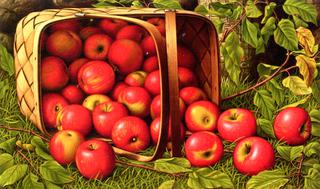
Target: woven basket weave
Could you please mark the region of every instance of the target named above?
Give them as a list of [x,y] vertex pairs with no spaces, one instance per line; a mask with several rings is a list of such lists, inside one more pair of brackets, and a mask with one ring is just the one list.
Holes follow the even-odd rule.
[[[39,12],[31,13],[21,20],[17,26],[15,38],[14,51],[18,101],[21,112],[31,120],[41,132],[47,133],[42,119],[41,106],[41,100],[40,65],[41,55],[39,42],[41,33],[50,25],[61,20],[72,19],[97,18],[108,18],[121,19],[144,27],[151,35],[156,42],[158,57],[160,68],[162,103],[161,126],[159,141],[156,147],[155,152],[152,156],[144,156],[132,153],[116,148],[114,148],[116,153],[141,161],[150,161],[155,159],[161,157],[165,150],[168,124],[171,116],[172,132],[172,156],[181,156],[181,145],[182,141],[179,141],[179,109],[178,98],[179,98],[177,54],[177,41],[182,42],[191,48],[199,61],[196,70],[200,85],[204,90],[213,102],[219,104],[220,98],[219,50],[216,30],[210,20],[193,12],[187,11],[163,10],[146,8],[142,9],[126,8],[111,8],[107,9],[87,8],[68,8],[66,9],[50,9]],[[163,39],[157,29],[152,25],[143,20],[149,17],[164,17],[166,21],[166,40]],[[177,36],[176,33],[183,33]]]

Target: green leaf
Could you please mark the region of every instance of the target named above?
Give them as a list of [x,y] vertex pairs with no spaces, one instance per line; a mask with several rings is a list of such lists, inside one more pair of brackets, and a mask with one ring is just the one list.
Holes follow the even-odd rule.
[[39,169],[42,178],[55,184],[62,184],[69,183],[73,181],[73,179],[69,174],[66,169],[64,169],[61,165],[54,161],[47,161],[41,165]]
[[307,159],[306,158],[303,162],[302,171],[302,173],[306,175],[307,174],[308,174],[309,169],[314,167],[312,166],[315,164],[319,164],[319,159],[311,158]]
[[223,20],[218,17],[212,17],[211,20],[215,26],[216,29],[218,33],[221,33],[223,30],[224,23]]
[[282,81],[284,82],[282,82],[285,87],[289,88],[292,93],[296,95],[304,95],[311,94],[312,92],[312,88],[307,86],[305,82],[300,78],[297,76],[289,76]]
[[175,182],[175,180],[169,180],[164,182],[157,188],[160,189],[173,189]]
[[266,7],[265,5],[264,16],[261,22],[263,24],[265,24],[269,18],[273,15],[274,8],[276,7],[276,3],[273,2],[269,3]]
[[28,165],[24,164],[20,164],[12,166],[4,171],[0,176],[0,186],[4,187],[10,185],[11,185],[22,179],[25,175],[27,171],[28,167]]
[[313,82],[312,89],[312,94],[314,98],[315,101],[320,104],[320,80],[316,80]]
[[290,107],[298,107],[298,106],[306,103],[310,97],[311,96],[308,96],[294,103],[284,106],[283,107],[279,109],[280,110],[278,111],[283,110]]
[[48,181],[44,180],[44,183],[46,187],[46,189],[63,189],[61,187],[52,183]]
[[311,22],[316,25],[317,25],[317,12],[316,7],[309,3],[306,3],[305,0],[286,0],[286,1],[283,6],[283,9],[287,14],[292,15],[298,16],[303,20],[307,22]]
[[16,138],[13,138],[9,139],[1,143],[0,144],[0,149],[4,150],[5,151],[10,154],[12,154],[14,152],[16,145]]
[[2,70],[6,71],[9,75],[10,76],[14,75],[15,72],[14,65],[13,57],[12,56],[2,44],[0,44],[0,66]]
[[156,8],[167,9],[182,9],[182,8],[178,0],[169,0],[171,1],[165,0],[154,0],[153,3],[153,4]]
[[320,164],[314,164],[313,167],[308,170],[308,174],[304,177],[304,189],[316,189],[320,188]]
[[266,171],[260,172],[258,175],[254,176],[251,177],[247,183],[246,188],[249,189],[267,189],[265,188],[279,189],[285,185],[289,180],[286,176],[284,172],[280,170],[271,170],[273,171],[268,170]]
[[293,146],[295,147],[287,146],[279,146],[278,145],[277,150],[281,157],[288,161],[292,161],[299,157],[301,157],[304,147],[302,146]]
[[238,8],[233,9],[232,14],[230,17],[230,19],[236,20],[239,19],[243,12],[243,8],[240,6],[236,7]]
[[160,159],[155,161],[154,164],[154,168],[157,170],[169,173],[177,173],[190,172],[191,170],[191,165],[189,161],[187,159],[183,158],[171,158],[167,159]]
[[257,46],[256,50],[256,54],[260,54],[265,52],[265,48],[264,41],[263,37],[259,37]]
[[251,45],[252,47],[256,48],[258,45],[258,34],[259,28],[247,19],[245,19],[242,24],[241,26],[242,36],[243,40],[247,43]]
[[304,27],[308,27],[309,26],[308,23],[307,23],[302,20],[297,16],[293,16],[293,20],[295,25],[295,28]]
[[46,143],[44,143],[42,139],[36,136],[34,136],[31,141],[31,144],[35,147],[35,151],[37,155],[46,160],[53,160],[52,156],[49,153],[48,147]]
[[201,4],[197,6],[194,11],[198,13],[203,15],[207,15],[208,14],[208,10],[206,6]]
[[136,0],[132,2],[131,7],[141,8],[145,6],[138,0]]
[[12,155],[5,153],[3,154],[1,154],[0,157],[0,175],[7,169],[12,166],[14,165],[14,160],[12,156]]
[[320,110],[316,110],[314,109],[310,111],[309,114],[311,118],[312,126],[312,127],[311,131],[313,136],[317,136],[320,137]]
[[270,93],[266,90],[258,90],[255,95],[254,98],[254,105],[256,105],[259,109],[262,115],[266,118],[270,120],[273,116],[273,112],[274,112],[276,108],[275,107],[275,101],[272,97]]
[[274,133],[273,127],[273,123],[269,120],[260,118],[258,120],[257,118],[258,128],[260,129],[266,134],[271,137],[274,138],[275,138]]
[[317,155],[319,158],[320,156],[320,143],[317,141],[313,141],[315,142],[312,142],[306,145],[304,149],[304,154],[308,157],[312,157],[310,156]]
[[307,86],[310,87],[312,84],[314,77],[314,76],[316,73],[317,68],[315,59],[314,58],[310,58],[304,55],[300,55],[296,56],[296,64],[299,68],[300,73],[304,78],[304,80]]
[[39,180],[38,176],[32,173],[31,173],[27,175],[24,179],[22,183],[23,189],[43,189],[45,188],[43,183],[38,181]]
[[209,188],[234,188],[233,184],[232,184],[231,180],[227,174],[222,172],[213,170],[209,168],[201,168],[196,171],[192,173],[189,174],[189,178],[187,183],[189,187],[194,189]]
[[231,3],[223,3],[217,2],[213,2],[209,4],[209,13],[213,15],[215,15],[221,17],[231,17],[233,14],[233,10],[237,8],[238,7]]
[[274,38],[276,43],[284,48],[288,50],[293,51],[298,49],[298,41],[295,30],[294,25],[291,20],[285,19],[281,19],[281,20],[278,24],[278,26],[275,31],[274,34]]
[[252,0],[248,0],[245,8],[247,17],[252,18],[257,18],[261,16],[262,14],[262,13],[254,3],[254,1]]
[[265,44],[266,46],[268,42],[270,37],[271,36],[273,35],[276,28],[276,19],[274,17],[270,17],[267,21],[265,25],[263,26],[261,30],[261,34],[264,40]]
[[0,94],[0,99],[3,99],[7,97],[7,91],[10,90],[9,81],[9,79],[7,78],[1,81],[0,82],[0,89],[1,87]]
[[274,100],[276,101],[277,105],[281,105],[284,101],[285,100],[285,96],[283,88],[276,79],[273,79],[269,81],[266,86],[267,86],[267,88],[271,93]]
[[257,68],[258,74],[259,72],[260,77],[263,76],[270,76],[273,72],[274,71],[278,69],[279,67],[280,66],[276,66],[263,63],[259,63],[261,64],[258,64]]

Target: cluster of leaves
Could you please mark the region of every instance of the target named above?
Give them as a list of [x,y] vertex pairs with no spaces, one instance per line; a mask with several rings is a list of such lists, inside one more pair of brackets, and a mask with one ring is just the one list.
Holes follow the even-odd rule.
[[123,7],[133,7],[137,8],[146,7],[165,8],[176,9],[182,9],[182,8],[178,0],[169,0],[171,1],[165,0],[121,0],[98,0],[98,3],[94,5],[94,7],[101,8],[118,6]]

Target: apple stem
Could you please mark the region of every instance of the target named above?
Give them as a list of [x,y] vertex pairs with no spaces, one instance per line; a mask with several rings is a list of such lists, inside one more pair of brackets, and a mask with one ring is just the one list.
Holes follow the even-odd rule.
[[14,128],[2,125],[0,125],[0,128],[12,131],[20,131],[26,133],[33,134],[31,135],[37,136],[47,142],[50,142],[50,139],[46,138],[46,137],[39,134],[34,131],[21,128]]

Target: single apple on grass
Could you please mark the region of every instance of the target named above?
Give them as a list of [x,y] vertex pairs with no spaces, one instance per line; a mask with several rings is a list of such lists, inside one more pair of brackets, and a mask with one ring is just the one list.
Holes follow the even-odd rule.
[[200,131],[202,132],[197,132],[190,135],[185,144],[185,150],[187,159],[189,160],[192,166],[198,167],[202,167],[211,166],[215,164],[222,158],[223,154],[223,144],[221,140],[218,136],[211,132],[205,131]]
[[104,137],[111,138],[111,132],[114,125],[117,121],[124,117],[128,116],[128,111],[125,106],[120,103],[116,102],[105,102],[107,103],[98,104],[100,105],[96,106],[92,113],[94,127],[98,134],[99,134]]
[[58,114],[57,119],[57,128],[60,130],[72,130],[80,132],[83,136],[87,136],[91,131],[92,129],[92,116],[90,111],[81,105],[74,104],[72,105],[68,105],[64,107],[63,108]]
[[85,40],[89,37],[95,34],[102,34],[104,33],[102,29],[98,27],[91,26],[87,26],[80,30],[79,34],[82,39]]
[[42,115],[44,123],[44,125],[48,128],[56,128],[57,118],[57,117],[59,113],[64,107],[68,105],[68,101],[62,96],[60,94],[54,93],[47,93],[43,95],[42,100],[41,106],[42,110]]
[[206,100],[208,99],[204,91],[201,89],[197,87],[185,87],[180,90],[179,95],[186,104],[187,105],[189,105],[197,101]]
[[189,86],[196,86],[194,87],[198,86],[198,80],[195,74],[190,69],[182,67],[180,67],[179,66],[178,71],[179,87],[181,88]]
[[114,38],[120,29],[129,24],[125,21],[117,19],[102,19],[99,23],[99,27],[106,33],[110,36]]
[[309,115],[308,112],[301,108],[297,107],[291,107],[283,110],[276,116],[274,123],[274,132],[277,139],[285,142],[289,145],[301,145],[306,143],[311,134],[311,120]]
[[74,83],[78,83],[78,73],[81,67],[86,63],[90,61],[89,59],[85,58],[82,58],[78,59],[74,61],[70,64],[68,68],[71,82]]
[[99,94],[107,93],[112,89],[114,84],[115,84],[115,74],[112,68],[107,62],[101,61],[91,61],[86,63],[86,64],[82,66],[78,73],[78,81],[79,85],[84,92],[88,94]]
[[216,129],[219,116],[219,107],[214,103],[210,101],[197,101],[189,106],[186,111],[185,116],[185,120],[187,128],[192,132],[203,131],[213,131]]
[[129,26],[125,26],[121,29],[119,31],[116,36],[116,39],[129,39],[137,42],[139,44],[145,35],[146,31],[142,28],[140,26],[134,25],[127,25]]
[[69,79],[67,68],[67,67],[63,60],[57,57],[51,56],[47,57],[45,57],[41,62],[41,87],[46,90],[52,91],[56,91],[61,89],[62,88],[68,83]]
[[67,86],[63,89],[62,89],[61,93],[63,97],[65,97],[70,104],[81,104],[84,98],[84,94],[77,86],[73,85],[69,85]]
[[154,25],[158,30],[161,34],[162,36],[166,36],[166,31],[165,20],[162,18],[151,18],[146,21]]
[[161,87],[160,83],[161,85],[160,76],[160,72],[161,71],[157,70],[155,71],[154,71],[148,74],[145,80],[144,86],[151,94],[155,96],[160,94],[161,92]]
[[128,85],[134,87],[143,87],[145,82],[146,76],[147,78],[147,73],[143,71],[136,71],[131,73],[126,76],[124,82]]
[[71,20],[66,20],[57,22],[55,23],[51,26],[50,27],[50,32],[53,32],[61,30],[68,30],[76,33],[77,32],[81,29],[81,25],[78,20],[73,19],[69,19]]
[[112,174],[113,171],[115,167],[115,154],[111,146],[107,143],[103,141],[96,139],[92,139],[82,143],[78,148],[76,152],[76,165],[81,175],[88,179],[103,179]]
[[101,94],[92,94],[94,95],[90,95],[86,97],[82,104],[83,106],[91,111],[93,111],[96,106],[102,103],[109,102],[113,101],[108,96]]
[[221,114],[218,120],[217,129],[221,138],[225,140],[230,142],[234,142],[247,137],[254,136],[256,133],[257,128],[256,119],[253,113],[250,111],[246,109],[240,108],[235,108],[227,110]]
[[120,82],[116,83],[116,84],[112,90],[111,95],[112,98],[116,101],[120,100],[119,99],[119,95],[121,94],[122,90],[126,88],[127,87],[129,86],[125,83],[123,82]]
[[[158,96],[154,97],[151,103],[150,108],[150,113],[152,118],[154,119],[158,117],[160,117],[161,113],[161,95],[156,95]],[[179,99],[179,106],[180,118],[181,120],[184,119],[184,114],[186,110],[186,106],[184,102],[180,97]]]
[[49,146],[50,153],[52,156],[59,164],[64,165],[72,163],[75,159],[76,152],[80,144],[85,141],[85,139],[82,134],[76,131],[68,130],[62,130],[54,134],[50,141]]
[[113,127],[112,132],[112,140],[114,143],[116,147],[132,152],[139,152],[146,149],[149,145],[150,141],[150,136],[149,129],[145,121],[140,118],[132,116],[122,117],[119,121],[117,121]]
[[194,55],[187,47],[180,45],[178,45],[178,64],[180,67],[184,67],[189,69],[193,69],[194,68],[196,64],[196,60]]
[[255,175],[262,171],[270,169],[274,166],[275,162],[275,158],[274,151],[270,143],[264,139],[259,137],[248,137],[241,140],[237,143],[233,153],[233,163],[237,170],[243,174],[248,175],[250,176]]
[[109,49],[112,43],[112,38],[105,34],[94,34],[87,38],[84,44],[84,53],[87,58],[94,60],[104,60],[106,59],[108,55]]
[[141,47],[143,51],[143,54],[148,57],[149,57],[157,55],[156,47],[155,43],[153,39],[149,34],[148,36],[147,36],[143,39],[141,43]]
[[148,58],[144,61],[143,66],[143,71],[147,72],[148,73],[153,72],[151,71],[155,71],[159,69],[158,61],[158,57],[156,56],[152,56]]

